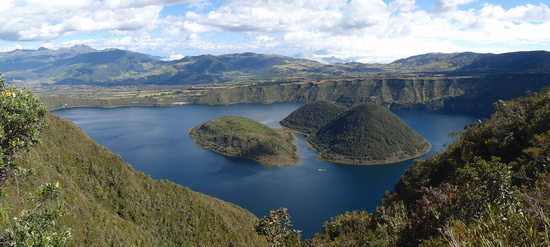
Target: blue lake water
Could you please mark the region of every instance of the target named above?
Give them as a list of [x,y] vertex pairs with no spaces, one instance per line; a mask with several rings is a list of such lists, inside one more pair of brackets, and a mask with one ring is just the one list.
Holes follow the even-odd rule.
[[[301,105],[296,103],[276,103],[274,104],[242,104],[222,106],[189,105],[169,107],[127,107],[106,109],[102,108],[79,108],[56,110],[54,113],[75,123],[96,141],[119,154],[136,169],[144,172],[156,179],[168,179],[192,189],[236,204],[261,217],[268,213],[270,209],[285,207],[289,209],[295,228],[302,230],[305,237],[310,237],[313,233],[321,230],[322,223],[334,216],[346,211],[357,210],[366,210],[372,212],[379,204],[384,192],[393,189],[399,178],[412,163],[412,160],[388,165],[366,166],[351,166],[334,164],[320,160],[315,152],[305,144],[304,136],[298,136],[298,143],[300,161],[297,165],[281,168],[266,168],[253,161],[226,157],[197,147],[188,133],[191,128],[210,119],[227,115],[251,117],[271,127],[280,127],[278,122]],[[453,131],[460,130],[475,119],[474,116],[414,109],[393,111],[433,145],[432,150],[423,157],[431,156],[437,151],[443,151],[445,145],[453,140],[447,134]]]

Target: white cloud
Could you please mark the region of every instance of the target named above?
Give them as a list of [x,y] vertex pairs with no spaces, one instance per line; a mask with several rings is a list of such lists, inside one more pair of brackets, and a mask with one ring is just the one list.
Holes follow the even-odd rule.
[[171,61],[183,59],[185,56],[181,54],[172,53],[169,57],[162,59],[165,61]]
[[471,3],[475,1],[476,0],[436,0],[434,6],[434,11],[437,12],[446,12],[455,11],[458,7],[458,6]]
[[169,35],[175,36],[182,35],[190,37],[196,37],[197,34],[204,32],[211,31],[211,28],[193,21],[185,20],[188,18],[172,16],[168,16],[161,21],[163,28],[163,32]]
[[260,36],[256,36],[256,40],[262,42],[267,42],[275,40],[275,38],[273,37],[271,37],[267,35],[258,35]]
[[353,0],[347,5],[341,20],[344,29],[360,29],[383,24],[389,17],[390,13],[388,6],[381,0]]
[[3,0],[5,1],[0,1],[0,13],[4,12],[12,7],[13,3],[13,0]]
[[550,21],[550,7],[542,3],[538,5],[529,4],[517,6],[507,10],[500,6],[501,5],[485,4],[480,12],[480,17],[485,18],[494,19],[502,21],[527,22],[539,22]]
[[[254,38],[247,43],[262,47],[257,41],[263,40],[264,36],[281,38],[269,43],[270,48],[277,50],[286,50],[286,54],[299,54],[310,58],[333,57],[342,59],[351,58],[364,61],[386,61],[406,56],[429,52],[455,52],[467,50],[474,50],[487,52],[518,49],[523,44],[532,44],[538,42],[550,43],[550,32],[543,32],[539,30],[550,30],[550,12],[545,4],[534,5],[528,4],[506,9],[498,5],[485,4],[481,9],[460,10],[458,6],[474,2],[474,0],[438,0],[431,10],[421,10],[414,0],[397,0],[387,3],[377,0],[362,0],[350,1],[322,0],[318,1],[298,0],[293,5],[284,0],[276,1],[249,0],[245,1],[231,1],[217,9],[204,14],[193,13],[187,18],[213,30],[237,33]],[[318,55],[315,51],[323,51],[323,55]]]
[[[386,62],[395,59],[427,52],[456,52],[468,50],[479,52],[498,52],[524,49],[531,46],[540,49],[550,49],[550,24],[550,8],[545,4],[525,4],[509,8],[487,3],[463,11],[459,6],[472,3],[476,0],[437,0],[429,9],[421,9],[415,0],[395,0],[391,1],[373,0],[229,0],[216,7],[202,0],[129,0],[84,0],[64,1],[25,0],[21,1],[1,1],[0,6],[0,40],[41,40],[50,43],[52,47],[84,43],[99,49],[113,47],[154,54],[169,58],[181,54],[216,54],[248,51],[300,56],[320,60],[327,58],[375,62]],[[194,8],[178,15],[160,17],[163,5],[178,3],[206,4],[209,8]],[[78,40],[78,34],[99,32],[106,31],[106,36],[85,36]],[[55,41],[60,36],[77,38],[70,41]]]
[[408,12],[416,10],[418,8],[416,5],[416,1],[414,0],[395,0],[389,4],[391,10],[394,11]]
[[50,0],[46,1],[40,0],[24,0],[20,1],[3,1],[0,5],[0,39],[13,41],[24,40],[49,40],[75,32],[91,32],[107,30],[150,30],[156,27],[160,12],[166,4],[197,2],[192,0],[134,0],[130,1],[112,0]]

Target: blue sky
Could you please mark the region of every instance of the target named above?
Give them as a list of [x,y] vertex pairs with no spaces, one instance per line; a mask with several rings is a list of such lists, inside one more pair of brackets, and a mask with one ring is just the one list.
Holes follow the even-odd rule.
[[536,1],[431,0],[427,1],[403,0],[251,0],[229,1],[187,0],[50,0],[2,0],[0,4],[0,52],[16,49],[36,49],[42,46],[52,49],[80,44],[86,44],[98,49],[115,48],[126,49],[171,59],[177,59],[188,55],[248,52],[270,53],[326,61],[337,59],[344,61],[377,62],[387,62],[400,58],[428,52],[457,52],[466,51],[498,53],[521,50],[550,50],[550,4],[548,0]]

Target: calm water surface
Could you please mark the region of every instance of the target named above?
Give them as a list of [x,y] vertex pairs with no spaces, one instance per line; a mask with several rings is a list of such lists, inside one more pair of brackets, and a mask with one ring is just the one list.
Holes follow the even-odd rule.
[[[304,136],[298,136],[298,146],[301,160],[297,165],[283,168],[265,168],[253,161],[227,157],[196,147],[188,134],[191,128],[209,119],[229,115],[251,117],[271,127],[279,127],[278,122],[301,105],[294,103],[278,103],[269,105],[257,104],[243,104],[224,106],[187,105],[174,107],[128,107],[107,109],[97,108],[79,108],[58,110],[54,113],[75,123],[96,141],[119,154],[136,169],[144,172],[156,179],[168,179],[200,192],[234,203],[249,210],[260,218],[271,209],[285,207],[289,209],[295,228],[303,230],[305,237],[310,237],[313,233],[321,230],[322,223],[332,217],[349,210],[366,210],[372,212],[379,203],[384,191],[392,190],[401,175],[413,163],[409,161],[388,165],[359,167],[355,166],[338,165],[319,160],[316,153],[304,143]],[[425,157],[431,156],[437,151],[441,151],[452,139],[447,136],[449,132],[460,130],[467,124],[475,120],[473,116],[418,110],[394,110],[399,116],[433,145],[432,149]]]

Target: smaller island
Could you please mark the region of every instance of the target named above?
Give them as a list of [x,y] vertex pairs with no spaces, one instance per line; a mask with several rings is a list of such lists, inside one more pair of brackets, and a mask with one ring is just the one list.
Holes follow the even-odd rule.
[[252,119],[241,117],[227,116],[208,121],[191,129],[190,133],[195,139],[195,143],[203,148],[211,150],[227,156],[251,159],[256,161],[263,165],[270,167],[280,167],[290,165],[298,162],[299,158],[294,135],[291,131],[284,129],[272,129]]

